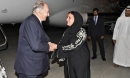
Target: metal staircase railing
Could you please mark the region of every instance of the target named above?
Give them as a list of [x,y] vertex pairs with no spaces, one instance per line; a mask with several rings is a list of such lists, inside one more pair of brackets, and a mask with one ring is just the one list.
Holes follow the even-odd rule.
[[[7,78],[7,77],[4,66],[3,65],[1,58],[0,59],[0,78]],[[0,48],[1,47],[7,44],[7,38],[3,30],[1,24],[0,26],[0,30],[2,33],[4,37],[5,41],[3,44],[0,44]]]
[[3,44],[0,44],[0,48],[1,47],[7,44],[7,38],[3,30],[1,25],[0,24],[0,29],[4,37],[5,41]]

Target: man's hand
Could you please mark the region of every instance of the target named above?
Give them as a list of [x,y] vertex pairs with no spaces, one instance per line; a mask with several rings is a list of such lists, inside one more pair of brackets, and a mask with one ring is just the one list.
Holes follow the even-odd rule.
[[114,44],[116,44],[116,40],[113,40]]
[[104,36],[101,36],[101,39],[104,39]]
[[53,50],[57,49],[57,44],[49,42],[48,42],[50,49],[49,47],[49,51],[55,51]]
[[88,35],[88,39],[91,39],[90,35],[89,37]]

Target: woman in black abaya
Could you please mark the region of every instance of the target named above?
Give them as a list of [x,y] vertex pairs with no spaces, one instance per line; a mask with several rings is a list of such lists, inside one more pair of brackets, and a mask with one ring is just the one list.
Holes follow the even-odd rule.
[[67,25],[69,26],[65,31],[59,43],[60,44],[54,45],[53,46],[56,50],[53,52],[52,57],[53,59],[54,57],[61,58],[65,58],[65,62],[64,69],[65,78],[90,78],[90,54],[87,43],[87,35],[85,29],[81,27],[83,23],[83,19],[81,15],[78,12],[72,11],[68,13],[67,21]]

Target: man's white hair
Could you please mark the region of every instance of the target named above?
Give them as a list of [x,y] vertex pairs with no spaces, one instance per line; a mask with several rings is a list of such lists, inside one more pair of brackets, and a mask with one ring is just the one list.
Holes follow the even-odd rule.
[[37,1],[34,6],[33,9],[32,13],[33,11],[33,13],[38,12],[39,9],[43,9],[44,5],[44,2],[41,0],[37,0]]

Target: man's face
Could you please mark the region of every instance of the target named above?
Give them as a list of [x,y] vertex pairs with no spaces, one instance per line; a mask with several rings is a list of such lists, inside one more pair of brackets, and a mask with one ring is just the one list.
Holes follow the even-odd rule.
[[126,9],[125,12],[125,16],[128,17],[130,16],[130,9]]
[[47,4],[44,4],[44,8],[40,10],[40,16],[42,17],[40,17],[42,21],[46,21],[46,19],[49,15],[49,8]]
[[93,11],[94,16],[97,16],[98,14],[98,12],[97,11]]

